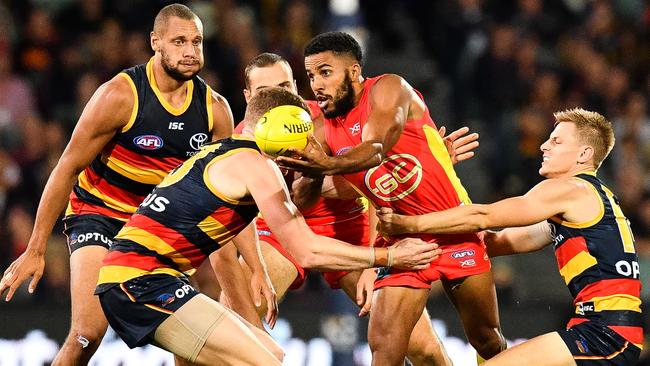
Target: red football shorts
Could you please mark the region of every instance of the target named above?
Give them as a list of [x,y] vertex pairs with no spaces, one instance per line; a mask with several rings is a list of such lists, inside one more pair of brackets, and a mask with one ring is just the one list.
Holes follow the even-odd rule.
[[[488,272],[491,266],[484,242],[475,234],[447,235],[444,240],[435,240],[439,244],[443,251],[439,258],[433,261],[427,269],[416,271],[407,271],[391,268],[380,268],[374,287],[376,289],[388,286],[395,286],[428,289],[432,282],[442,279],[452,280]],[[393,244],[388,242],[382,237],[377,237],[376,247],[383,247]]]
[[[367,212],[360,212],[359,214],[344,220],[331,222],[330,220],[324,220],[320,218],[306,220],[307,224],[314,233],[343,241],[353,245],[369,246],[369,224]],[[279,242],[270,230],[262,220],[258,219],[256,224],[259,238],[260,241],[267,242],[293,263],[297,270],[298,274],[295,280],[289,288],[294,289],[299,288],[305,280],[306,272]],[[339,280],[350,272],[346,271],[335,271],[333,272],[322,272],[325,279],[331,288],[336,289],[340,288]],[[322,225],[323,221],[330,221],[329,223]]]

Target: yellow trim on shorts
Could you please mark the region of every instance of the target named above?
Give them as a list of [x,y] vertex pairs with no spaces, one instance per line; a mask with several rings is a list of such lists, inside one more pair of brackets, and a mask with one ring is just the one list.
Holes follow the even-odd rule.
[[130,117],[127,123],[121,130],[122,133],[128,131],[133,125],[136,119],[138,113],[139,105],[138,94],[137,89],[131,77],[125,72],[122,72],[117,75],[124,77],[128,82],[130,86],[133,93],[134,99],[134,104],[131,113]]
[[184,113],[188,108],[191,103],[193,94],[194,85],[192,80],[187,81],[186,88],[186,98],[183,105],[178,108],[173,107],[164,97],[158,87],[156,82],[155,77],[153,70],[153,56],[146,66],[146,73],[149,83],[151,87],[158,99],[158,100],[167,112],[175,116],[178,116]]

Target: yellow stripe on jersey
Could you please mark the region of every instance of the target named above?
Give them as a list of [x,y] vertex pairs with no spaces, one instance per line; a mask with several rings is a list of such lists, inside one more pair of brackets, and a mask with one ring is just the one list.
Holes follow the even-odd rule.
[[635,296],[624,294],[617,294],[613,295],[600,297],[594,297],[588,301],[594,303],[594,311],[598,312],[602,311],[611,310],[619,310],[641,312],[640,305],[641,307],[641,300]]
[[464,204],[471,204],[471,201],[467,192],[463,186],[460,180],[457,176],[453,168],[453,164],[443,140],[435,129],[428,125],[424,125],[423,128],[428,144],[429,148],[436,159],[443,168],[446,174],[453,186],[460,200]]
[[611,205],[615,218],[620,236],[623,243],[624,251],[626,253],[635,253],[634,240],[633,234],[631,230],[630,224],[628,220],[623,213],[612,192],[608,188],[601,184],[601,187],[605,193]]
[[166,187],[170,186],[174,184],[183,178],[194,166],[195,161],[196,161],[219,149],[221,147],[221,143],[212,144],[203,146],[199,152],[191,157],[165,177],[158,187]]
[[154,274],[165,274],[177,277],[183,276],[183,274],[176,270],[169,268],[157,268],[151,271],[147,271],[142,269],[132,267],[120,266],[104,266],[100,269],[98,281],[98,285],[109,283],[122,283],[131,280],[131,279],[145,275]]
[[564,279],[567,286],[571,280],[575,277],[579,275],[584,271],[590,267],[597,264],[597,259],[585,251],[582,251],[576,255],[570,260],[559,270],[561,275]]
[[156,82],[155,77],[153,70],[153,56],[146,66],[146,74],[150,85],[162,106],[171,114],[175,116],[178,116],[184,113],[188,108],[191,103],[192,99],[193,91],[193,81],[191,80],[187,81],[186,92],[186,98],[183,105],[178,108],[173,107],[164,97],[158,87]]
[[241,148],[236,148],[228,151],[223,154],[216,157],[209,162],[206,166],[203,173],[203,178],[204,182],[209,189],[215,196],[224,201],[231,204],[238,205],[250,205],[255,204],[254,200],[245,201],[241,201],[231,198],[227,196],[221,192],[210,182],[209,175],[209,170],[210,166],[216,162],[234,154],[240,152],[244,150],[250,150],[256,153],[258,152],[254,148],[243,147]]
[[221,223],[210,215],[202,221],[196,226],[212,239],[221,244],[225,243],[235,236]]
[[212,104],[213,104],[212,95],[212,90],[209,85],[208,87],[206,84],[206,102],[208,121],[208,131],[212,133],[213,132],[214,120]]
[[171,259],[178,267],[181,271],[186,272],[193,270],[194,268],[190,261],[173,247],[162,239],[154,234],[140,228],[125,225],[114,239],[127,239],[137,243],[161,255]]
[[135,212],[137,208],[136,206],[132,206],[116,200],[113,198],[102,193],[95,187],[89,183],[85,172],[82,172],[78,178],[78,186],[87,191],[91,194],[100,199],[109,207],[120,212],[133,213]]
[[124,77],[128,82],[130,86],[133,93],[134,99],[134,103],[132,111],[129,119],[127,123],[121,130],[122,133],[128,131],[133,125],[137,116],[139,107],[138,94],[136,87],[133,81],[129,75],[123,72],[117,75]]
[[135,167],[112,156],[109,156],[105,164],[111,169],[128,178],[140,183],[156,185],[160,183],[168,173],[162,170],[150,169],[143,169]]
[[573,177],[574,179],[579,180],[583,182],[592,189],[598,199],[600,203],[600,207],[598,215],[591,220],[579,223],[576,223],[565,221],[558,217],[553,217],[549,219],[563,226],[571,228],[587,228],[592,226],[596,224],[603,218],[605,210],[604,205],[599,193],[594,185],[585,180],[578,177]]

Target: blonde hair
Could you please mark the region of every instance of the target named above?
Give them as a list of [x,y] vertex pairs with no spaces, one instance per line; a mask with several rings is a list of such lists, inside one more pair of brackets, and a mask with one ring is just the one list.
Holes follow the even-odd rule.
[[594,154],[593,158],[595,168],[598,168],[611,151],[615,143],[615,138],[612,124],[602,115],[596,112],[589,111],[579,108],[574,108],[554,113],[554,117],[557,124],[561,122],[570,122],[575,124],[577,131],[577,136],[580,141],[590,146],[594,149]]

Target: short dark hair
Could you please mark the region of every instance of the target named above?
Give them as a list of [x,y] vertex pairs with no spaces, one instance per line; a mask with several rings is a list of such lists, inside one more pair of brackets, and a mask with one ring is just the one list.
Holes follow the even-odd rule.
[[252,69],[257,68],[267,67],[273,65],[277,63],[282,62],[286,64],[290,67],[288,61],[281,56],[277,54],[268,52],[265,52],[260,54],[255,57],[246,65],[245,70],[245,85],[247,89],[250,87],[250,80],[249,76]]
[[183,4],[176,3],[165,6],[161,9],[155,17],[153,31],[157,33],[163,33],[168,20],[171,17],[176,17],[187,20],[192,20],[196,19],[199,20],[198,16],[189,8]]
[[339,55],[344,54],[354,58],[359,64],[362,64],[363,60],[362,50],[358,42],[349,34],[342,32],[326,32],[318,35],[311,39],[304,49],[304,57],[324,52],[329,51]]
[[262,115],[271,109],[283,105],[293,105],[304,109],[305,111],[309,112],[309,108],[303,99],[298,95],[279,87],[268,87],[260,90],[249,102],[246,109],[244,118],[247,124],[255,125]]

